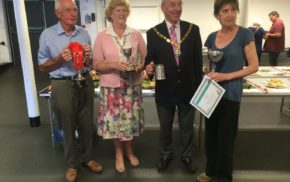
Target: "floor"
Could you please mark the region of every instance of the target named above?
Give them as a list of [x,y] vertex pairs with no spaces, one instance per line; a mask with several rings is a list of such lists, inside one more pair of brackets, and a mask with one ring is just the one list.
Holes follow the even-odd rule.
[[[55,149],[52,147],[47,100],[43,98],[38,98],[40,111],[41,122],[41,126],[36,128],[30,128],[28,118],[22,72],[20,67],[11,65],[2,65],[0,68],[0,83],[2,83],[0,93],[0,143],[1,147],[0,160],[0,181],[7,182],[34,182],[38,181],[49,182],[57,182],[64,181],[64,173],[63,150],[60,148]],[[264,98],[250,97],[245,97],[242,101],[240,117],[240,128],[236,144],[234,169],[234,181],[239,182],[285,182],[290,181],[290,117],[280,112],[279,109],[281,98],[277,97],[268,97]],[[104,172],[101,174],[93,174],[82,168],[77,181],[83,182],[98,181],[110,182],[121,181],[131,182],[135,181],[144,182],[163,182],[168,181],[173,182],[186,181],[193,182],[196,176],[188,174],[183,167],[179,159],[179,155],[178,146],[180,145],[178,129],[174,130],[175,159],[170,165],[167,171],[163,173],[158,173],[155,168],[158,160],[158,119],[151,112],[155,110],[152,100],[145,102],[145,112],[148,122],[155,123],[146,129],[143,135],[137,138],[134,143],[136,152],[141,162],[140,168],[130,168],[127,164],[127,173],[123,175],[117,174],[114,170],[114,151],[111,142],[97,139],[95,150],[95,159],[104,166]],[[203,144],[199,149],[197,137],[195,137],[194,161],[198,167],[198,173],[203,172],[205,165],[205,160]],[[42,74],[36,69],[35,71],[37,91],[48,85],[49,80],[46,74]],[[285,57],[284,61],[280,64],[290,65],[288,62],[290,59]],[[262,60],[262,65],[267,65],[267,61]]]

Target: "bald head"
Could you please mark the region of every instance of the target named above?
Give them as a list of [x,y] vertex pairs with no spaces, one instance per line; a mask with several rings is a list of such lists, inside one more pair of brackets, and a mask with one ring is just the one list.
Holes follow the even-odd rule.
[[182,11],[182,7],[183,3],[182,0],[162,0],[161,5],[161,9],[164,15],[166,20],[173,24],[175,24],[179,22]]
[[55,0],[55,10],[60,10],[62,7],[62,3],[64,2],[68,2],[69,1],[74,3],[75,5],[75,0]]

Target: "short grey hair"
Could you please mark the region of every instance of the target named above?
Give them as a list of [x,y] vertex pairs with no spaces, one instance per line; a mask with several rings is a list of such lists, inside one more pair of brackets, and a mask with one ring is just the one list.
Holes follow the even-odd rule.
[[[61,3],[59,2],[63,0],[55,0],[55,10],[59,10],[61,7]],[[74,2],[75,4],[75,0],[71,0]]]
[[[161,6],[164,6],[167,1],[168,0],[162,0],[161,2]],[[183,5],[183,1],[181,0],[181,1]]]

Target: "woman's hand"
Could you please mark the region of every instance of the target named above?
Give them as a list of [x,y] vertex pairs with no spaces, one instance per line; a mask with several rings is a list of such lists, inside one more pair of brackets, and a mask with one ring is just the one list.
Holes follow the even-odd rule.
[[216,73],[208,73],[207,76],[212,80],[217,81],[215,82],[220,82],[232,79],[230,77],[230,73],[220,73],[214,72]]
[[113,62],[111,63],[111,67],[112,69],[124,72],[127,71],[128,67],[128,63],[123,61],[119,61],[117,62]]

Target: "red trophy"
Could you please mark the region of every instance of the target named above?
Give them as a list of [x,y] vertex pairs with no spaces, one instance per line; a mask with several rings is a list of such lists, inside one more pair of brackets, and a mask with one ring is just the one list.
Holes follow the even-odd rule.
[[81,75],[84,66],[83,61],[83,55],[84,51],[82,45],[80,43],[76,42],[71,42],[69,46],[72,53],[74,63],[74,67],[78,74],[74,81],[75,81],[75,86],[80,88],[85,87],[87,86],[85,78]]

